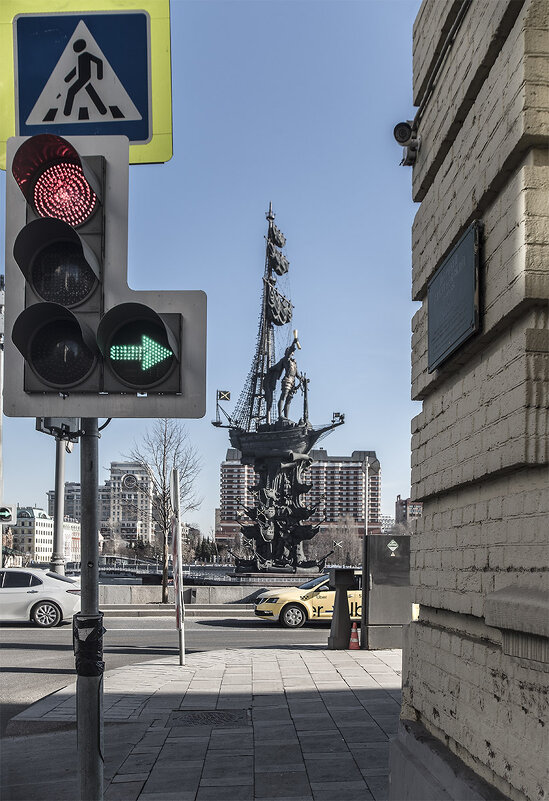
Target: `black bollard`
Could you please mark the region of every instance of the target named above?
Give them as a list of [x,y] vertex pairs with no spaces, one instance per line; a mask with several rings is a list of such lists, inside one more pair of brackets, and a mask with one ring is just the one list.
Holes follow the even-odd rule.
[[355,588],[355,571],[352,569],[340,568],[332,568],[329,573],[330,577],[329,585],[331,589],[335,589],[335,599],[330,634],[328,641],[328,648],[333,650],[342,649],[347,649],[349,646],[351,630],[351,621],[349,611],[348,594],[348,590]]

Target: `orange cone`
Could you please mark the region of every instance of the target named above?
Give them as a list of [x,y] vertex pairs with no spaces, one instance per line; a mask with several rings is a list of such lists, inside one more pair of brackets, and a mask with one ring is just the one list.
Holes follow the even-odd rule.
[[349,646],[348,650],[356,650],[360,649],[359,641],[358,636],[357,625],[356,621],[353,622]]

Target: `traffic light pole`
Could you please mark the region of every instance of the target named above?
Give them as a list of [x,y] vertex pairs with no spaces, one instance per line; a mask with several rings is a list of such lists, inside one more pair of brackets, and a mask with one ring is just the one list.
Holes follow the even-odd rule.
[[56,435],[55,496],[54,527],[53,538],[53,551],[50,566],[52,571],[62,575],[65,573],[64,543],[63,529],[64,515],[64,487],[65,465],[65,449],[66,441],[60,437]]
[[73,617],[73,635],[77,677],[77,734],[80,788],[80,801],[103,801],[103,770],[104,766],[103,747],[103,615],[99,612],[98,571],[99,546],[98,537],[98,441],[99,435],[97,418],[81,418],[81,459],[81,612]]

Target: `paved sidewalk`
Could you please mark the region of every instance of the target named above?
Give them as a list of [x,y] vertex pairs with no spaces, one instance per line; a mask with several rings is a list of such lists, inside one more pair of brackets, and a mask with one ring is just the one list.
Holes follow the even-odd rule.
[[[105,801],[252,801],[302,801],[382,801],[387,798],[389,738],[395,735],[400,707],[400,651],[334,651],[314,647],[222,650],[187,655],[186,666],[179,666],[176,656],[106,672],[104,696],[105,740]],[[75,684],[38,702],[13,719],[8,728],[9,737],[3,742],[3,801],[46,801],[78,798],[76,769]]]

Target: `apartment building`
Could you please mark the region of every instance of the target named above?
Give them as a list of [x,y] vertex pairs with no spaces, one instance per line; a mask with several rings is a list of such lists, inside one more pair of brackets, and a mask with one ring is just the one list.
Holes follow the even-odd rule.
[[375,451],[353,451],[351,456],[330,456],[325,449],[312,450],[310,454],[314,461],[306,474],[313,486],[307,497],[308,506],[317,506],[312,522],[322,522],[334,526],[344,519],[355,521],[360,536],[363,536],[366,507],[368,504],[368,533],[379,533],[381,523],[381,470]]
[[[316,508],[311,521],[335,528],[343,521],[355,521],[358,536],[363,536],[367,495],[369,511],[368,533],[379,533],[381,525],[381,469],[374,451],[355,451],[349,456],[329,456],[325,449],[316,449],[310,454],[314,461],[306,474],[307,479],[313,486],[307,497],[307,505]],[[216,518],[216,539],[229,544],[239,532],[241,522],[245,517],[244,507],[253,506],[255,502],[250,488],[256,483],[255,472],[251,466],[240,464],[240,451],[228,448],[225,460],[220,465],[220,505],[219,514]],[[368,479],[368,494],[365,486]]]
[[[45,563],[49,562],[53,553],[54,531],[54,521],[52,516],[42,509],[31,507],[18,507],[17,512],[17,520],[15,525],[11,526],[13,538],[13,549],[23,554],[30,562]],[[80,523],[67,517],[63,523],[63,554],[66,561],[80,561]]]
[[404,525],[408,528],[410,522],[421,517],[422,516],[423,506],[422,502],[414,501],[410,498],[404,499],[398,494],[395,504],[395,523]]
[[216,516],[215,536],[217,541],[229,545],[234,541],[235,537],[240,531],[240,522],[244,516],[243,507],[254,506],[254,498],[250,489],[256,482],[256,475],[252,466],[240,464],[240,452],[236,449],[229,448],[227,451],[225,460],[221,463],[220,472],[220,505],[219,512]]

